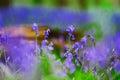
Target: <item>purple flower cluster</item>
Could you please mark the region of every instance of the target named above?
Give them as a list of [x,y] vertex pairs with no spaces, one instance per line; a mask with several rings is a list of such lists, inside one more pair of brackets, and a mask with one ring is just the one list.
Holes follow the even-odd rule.
[[8,34],[5,34],[3,37],[2,34],[0,34],[0,44],[4,44],[7,43],[9,36]]
[[52,41],[49,45],[47,40],[43,40],[41,43],[41,49],[47,48],[49,50],[53,50],[53,44]]
[[[88,66],[82,63],[86,63],[82,60],[84,59],[81,59],[83,56],[88,63],[88,59],[87,61],[88,57],[92,56],[87,54],[89,53],[89,50],[86,49],[90,47],[88,46],[87,41],[89,40],[93,43],[95,44],[95,41],[93,36],[89,34],[88,34],[86,35],[82,38],[81,39],[81,40],[76,42],[73,44],[71,49],[69,51],[67,47],[66,52],[64,55],[66,58],[64,62],[64,65],[68,67],[70,70],[70,72],[74,72],[75,70],[75,65],[74,65],[72,60],[73,60],[74,57],[77,64],[80,64],[81,67],[82,65],[84,69],[87,68],[88,70]],[[68,32],[70,38],[74,37],[73,33],[74,29],[75,28],[71,25],[72,26],[67,26],[69,27],[65,30]],[[82,54],[84,55],[81,55]]]
[[[107,65],[107,69],[106,70],[111,67],[114,68],[115,71],[118,72],[120,71],[120,59],[119,48],[120,48],[118,44],[120,43],[120,40],[119,35],[115,36],[115,38],[116,42],[112,41],[115,42],[111,44],[106,42],[109,42],[106,40],[100,41],[96,43],[94,37],[90,34],[86,34],[86,35],[82,37],[79,41],[73,43],[72,46],[70,43],[70,49],[68,45],[67,44],[66,51],[64,54],[65,59],[63,62],[63,63],[60,61],[58,61],[58,63],[60,66],[64,67],[64,74],[68,73],[65,71],[71,72],[69,73],[74,73],[76,66],[78,66],[82,69],[80,70],[84,70],[85,72],[91,70],[93,71],[93,74],[97,74],[98,67],[100,69],[106,68]],[[27,71],[31,70],[34,66],[36,62],[36,58],[37,59],[34,53],[37,44],[36,43],[32,41],[28,41],[21,39],[16,38],[14,39],[12,38],[8,39],[8,35],[6,34],[3,38],[1,34],[0,37],[0,44],[4,44],[5,48],[5,55],[8,66],[12,69],[18,69],[22,71]],[[53,43],[48,41],[47,39],[49,35],[50,31],[50,29],[46,29],[48,30],[44,31],[44,37],[45,39],[41,42],[41,46],[38,48],[40,49],[46,53],[49,53],[49,51],[53,50]],[[75,39],[73,34],[74,28],[72,25],[71,26],[67,26],[69,27],[65,30],[67,31],[70,38],[70,39],[74,40]],[[35,22],[32,27],[32,30],[36,31],[36,36],[38,36],[38,26]],[[45,56],[47,56],[50,58],[54,58],[55,60],[55,56],[49,54]],[[115,50],[114,48],[111,54],[111,45],[114,44]],[[60,75],[62,73],[58,70],[56,73]],[[89,44],[89,41],[93,43],[94,45]],[[4,42],[8,41],[7,42],[7,43]],[[60,62],[61,62],[60,65],[59,62]],[[111,41],[113,40],[108,40]],[[75,64],[74,62],[75,59]],[[56,65],[58,66],[57,63]],[[45,50],[47,51],[44,51]],[[52,62],[52,59],[51,60]],[[77,64],[79,65],[76,65]]]
[[5,44],[6,52],[6,56],[8,56],[10,58],[8,62],[9,65],[11,69],[14,69],[22,71],[27,71],[31,70],[35,63],[35,57],[34,53],[35,47],[35,42],[27,42],[26,40],[20,39],[9,39],[8,42],[10,44]]
[[69,69],[72,74],[75,70],[75,66],[72,62],[73,57],[72,54],[73,53],[66,52],[65,54],[66,58],[63,64],[68,68],[69,68]]
[[107,47],[105,43],[97,43],[95,47],[91,47],[86,49],[87,53],[85,54],[86,56],[85,55],[86,60],[90,62],[91,63],[97,63],[99,67],[104,67],[106,63],[106,61],[110,53],[110,50],[108,46]]
[[48,38],[50,31],[50,29],[46,29],[48,30],[44,31],[44,37],[47,38]]
[[116,72],[120,72],[120,61],[118,61],[113,64],[113,68],[114,68]]
[[48,38],[50,30],[51,29],[46,29],[48,30],[44,31],[44,36],[45,38],[41,43],[41,49],[47,48],[49,50],[53,50],[53,43],[52,42],[48,44],[48,40],[47,42],[46,38]]
[[38,36],[38,26],[35,22],[32,26],[32,30],[36,31],[36,36]]
[[74,28],[72,24],[71,26],[67,26],[69,27],[65,30],[68,32],[69,36],[72,40],[75,40],[75,38],[73,34],[72,34],[74,30]]

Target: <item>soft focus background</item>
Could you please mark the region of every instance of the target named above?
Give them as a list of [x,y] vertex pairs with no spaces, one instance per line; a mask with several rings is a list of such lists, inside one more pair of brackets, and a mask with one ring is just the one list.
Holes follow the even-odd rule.
[[0,0],[0,27],[12,26],[14,25],[27,24],[31,24],[35,22],[41,24],[50,26],[54,27],[58,27],[62,29],[72,24],[73,25],[76,27],[84,27],[84,30],[95,28],[96,30],[96,32],[98,32],[103,35],[111,34],[120,29],[119,27],[120,25],[120,0],[81,0]]

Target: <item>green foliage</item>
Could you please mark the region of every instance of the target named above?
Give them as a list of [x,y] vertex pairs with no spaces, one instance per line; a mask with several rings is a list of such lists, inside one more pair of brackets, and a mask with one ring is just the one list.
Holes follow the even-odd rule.
[[97,40],[101,39],[103,35],[102,32],[101,28],[99,23],[93,22],[91,22],[87,24],[81,28],[80,27],[81,31],[86,32],[86,31],[90,32],[88,31],[93,30],[94,34],[93,35],[96,40]]
[[115,74],[115,75],[113,79],[114,80],[120,80],[120,73],[119,73]]
[[97,80],[97,77],[96,77],[90,72],[79,71],[81,70],[77,71],[74,73],[75,77],[75,80]]
[[37,71],[36,69],[37,73],[36,76],[36,80],[70,80],[69,77],[65,76],[64,77],[60,77],[54,74],[52,70],[51,65],[52,62],[49,61],[51,61],[47,55],[42,56],[40,57],[40,61],[37,67]]
[[64,77],[59,77],[51,74],[51,75],[46,76],[41,80],[72,80],[66,76]]
[[11,77],[6,77],[5,80],[16,80],[18,79],[14,79]]

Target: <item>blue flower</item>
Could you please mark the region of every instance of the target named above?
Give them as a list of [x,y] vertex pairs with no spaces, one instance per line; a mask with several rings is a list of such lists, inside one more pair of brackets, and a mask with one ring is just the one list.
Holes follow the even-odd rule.
[[72,62],[73,57],[72,53],[69,53],[68,50],[65,54],[66,59],[65,60],[63,64],[68,68],[69,68],[69,69],[72,74],[75,70],[75,66]]
[[66,51],[64,55],[66,58],[68,56],[69,52],[70,51]]
[[[35,46],[35,42],[27,42],[26,40],[20,39],[9,39],[8,42],[8,44],[5,44],[6,56],[10,57],[9,61],[8,62],[8,63],[11,68],[11,69],[15,70],[16,68],[16,70],[20,69],[20,71],[27,71],[31,70],[34,66],[36,58],[34,54]],[[14,65],[16,66],[13,66]]]
[[73,25],[72,25],[68,26],[68,28],[66,30],[69,34],[73,33],[74,29]]
[[44,37],[47,38],[48,38],[50,30],[51,29],[46,29],[48,30],[44,31]]
[[35,22],[32,26],[32,30],[38,31],[38,26]]
[[120,53],[120,44],[119,46],[120,42],[120,32],[117,32],[113,37],[113,41],[115,45],[115,48],[118,53]]
[[5,34],[3,38],[3,42],[7,43],[9,36],[8,34]]
[[0,44],[2,44],[2,34],[0,34]]
[[118,62],[115,62],[113,68],[114,66],[115,71],[118,72],[120,71],[120,62],[116,61]]
[[67,31],[69,36],[71,40],[75,40],[75,38],[73,34],[72,34],[74,30],[74,29],[73,25],[69,25],[71,26],[67,26],[69,27],[65,30]]
[[86,45],[87,39],[87,37],[85,35],[82,39],[81,37],[80,43],[84,45]]
[[47,40],[43,40],[41,43],[41,47],[43,48],[47,45],[48,41]]
[[75,40],[75,39],[74,35],[71,35],[71,40]]
[[46,47],[50,50],[53,50],[53,43],[52,42]]
[[1,33],[0,36],[0,44],[6,44],[8,40],[9,37],[10,36],[6,33],[3,37]]
[[78,53],[75,53],[74,55],[75,59],[78,59],[78,55],[79,57]]
[[32,30],[36,31],[36,36],[38,36],[38,26],[35,22],[32,26]]
[[79,48],[79,42],[75,42],[72,46],[72,47],[74,50],[78,50]]
[[84,54],[83,54],[85,59],[88,61],[90,62],[88,63],[96,63],[97,62],[99,67],[103,68],[106,64],[106,60],[107,60],[110,54],[110,48],[109,50],[110,46],[105,42],[100,42],[95,45],[97,46],[91,47],[87,47],[85,50]]

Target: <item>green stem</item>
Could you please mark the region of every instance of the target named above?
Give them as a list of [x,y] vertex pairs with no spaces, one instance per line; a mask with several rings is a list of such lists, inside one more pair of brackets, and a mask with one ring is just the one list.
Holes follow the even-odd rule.
[[38,40],[38,36],[36,34],[36,55],[38,53],[37,48]]
[[70,37],[69,35],[68,42],[68,51],[70,52],[71,40],[70,42]]

